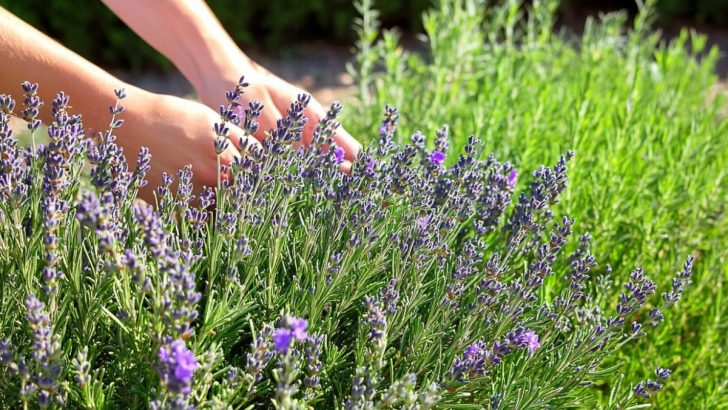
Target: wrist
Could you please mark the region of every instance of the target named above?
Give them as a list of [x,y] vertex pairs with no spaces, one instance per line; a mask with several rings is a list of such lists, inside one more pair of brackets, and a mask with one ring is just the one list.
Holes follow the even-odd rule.
[[235,50],[211,50],[212,57],[200,62],[199,68],[191,77],[187,76],[202,102],[215,109],[221,104],[225,103],[225,92],[234,88],[241,76],[245,76],[246,80],[256,84],[261,82],[261,78],[267,75],[267,71],[252,60],[235,46]]
[[186,64],[178,65],[183,74],[188,79],[195,89],[199,91],[211,78],[217,78],[230,79],[235,66],[249,64],[249,59],[237,47],[221,44],[218,42],[212,42],[198,47],[191,46],[187,53],[189,57],[185,59]]

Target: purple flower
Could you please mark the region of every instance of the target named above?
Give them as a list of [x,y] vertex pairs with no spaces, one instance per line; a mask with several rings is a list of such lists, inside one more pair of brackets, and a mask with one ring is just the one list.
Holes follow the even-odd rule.
[[294,341],[305,341],[308,336],[306,331],[308,324],[307,320],[293,317],[285,317],[282,322],[283,326],[275,331],[273,335],[274,349],[280,353],[285,355],[288,351]]
[[660,379],[664,381],[668,379],[669,378],[671,374],[671,370],[667,368],[657,368],[655,371],[656,376]]
[[384,288],[380,293],[380,297],[386,315],[390,316],[396,313],[397,304],[400,298],[400,294],[396,286],[398,281],[394,277],[390,281],[389,285]]
[[306,375],[304,378],[304,385],[309,388],[315,388],[320,385],[320,379],[319,374],[321,370],[322,366],[320,358],[322,351],[321,345],[324,337],[317,335],[313,335],[308,338],[304,351],[304,355],[306,363]]
[[378,133],[381,135],[383,135],[387,133],[387,125],[386,123],[382,123],[379,128]]
[[345,152],[343,148],[337,146],[337,147],[334,148],[334,155],[336,159],[336,162],[340,164],[341,163],[344,161],[345,156]]
[[427,215],[423,217],[416,220],[416,225],[417,225],[419,229],[424,231],[427,227],[431,219],[431,215]]
[[510,173],[507,180],[507,185],[510,190],[512,190],[515,188],[517,181],[517,177],[518,175],[517,170],[513,169]]
[[266,324],[258,333],[256,337],[252,342],[250,347],[250,351],[247,355],[245,373],[255,382],[259,381],[262,377],[261,373],[266,366],[267,366],[273,355],[273,352],[270,348],[270,342],[272,327]]
[[369,296],[365,296],[365,305],[367,308],[367,313],[366,322],[369,327],[369,338],[377,348],[384,348],[387,329],[387,319],[380,303],[376,298]]
[[662,388],[663,387],[659,382],[649,379],[646,381],[646,385],[649,390],[656,391],[660,391]]
[[462,356],[455,359],[451,369],[447,373],[447,375],[451,376],[455,379],[462,382],[471,377],[484,374],[486,370],[487,359],[490,353],[487,348],[486,344],[482,341],[476,341],[468,346]]
[[464,357],[467,359],[472,359],[483,355],[485,351],[481,343],[473,343],[466,349],[464,353]]
[[522,349],[526,347],[532,356],[536,349],[541,347],[538,336],[534,331],[528,328],[519,328],[513,333],[508,336],[509,341],[515,346]]
[[282,328],[276,330],[273,336],[274,347],[276,351],[282,354],[286,354],[290,347],[293,337],[291,330]]
[[236,251],[239,255],[244,257],[252,254],[252,250],[250,246],[249,245],[249,241],[246,236],[242,235],[236,242]]
[[420,131],[416,131],[411,137],[411,139],[412,145],[419,149],[424,149],[425,147],[425,142],[426,138],[425,137]]
[[40,114],[40,109],[43,105],[43,103],[39,98],[37,94],[38,84],[26,81],[21,84],[21,86],[24,92],[24,108],[21,113],[22,118],[28,123],[28,129],[33,131],[39,127],[40,121],[35,118]]
[[654,308],[649,312],[649,316],[651,320],[651,324],[656,327],[658,324],[664,320],[664,316],[660,309],[658,308]]
[[372,175],[374,173],[375,165],[376,167],[376,162],[374,158],[370,157],[367,163],[366,170],[366,171],[368,175]]
[[399,113],[397,108],[387,105],[385,108],[385,118],[380,127],[379,126],[380,146],[379,148],[383,154],[391,148],[392,138],[391,138],[397,129],[397,124],[399,117]]
[[198,316],[196,305],[202,295],[196,291],[195,273],[191,268],[193,260],[189,256],[192,250],[180,251],[175,250],[170,244],[170,233],[164,226],[159,214],[150,206],[136,205],[134,209],[134,217],[137,223],[141,227],[146,247],[156,261],[161,278],[162,288],[162,296],[159,302],[161,311],[168,330],[167,334],[171,334],[174,338],[179,337],[186,338],[191,336],[194,331],[191,324]]
[[681,295],[684,291],[684,288],[691,283],[690,279],[694,258],[693,256],[689,256],[684,265],[683,270],[674,277],[672,285],[672,290],[669,292],[663,292],[662,297],[666,307],[672,306],[680,300]]
[[217,137],[214,142],[214,146],[215,152],[219,155],[227,149],[229,145],[229,141],[227,138],[223,137]]
[[151,155],[147,147],[142,147],[139,151],[138,155],[137,160],[136,168],[134,172],[134,181],[137,187],[143,187],[147,185],[147,181],[145,178],[147,173],[150,169]]
[[439,166],[442,165],[445,159],[445,155],[443,152],[435,150],[429,155],[429,159],[435,166]]
[[158,356],[161,367],[160,372],[163,382],[171,393],[185,394],[189,394],[191,391],[192,378],[197,367],[197,362],[193,352],[188,349],[183,340],[179,339],[168,345],[161,346],[158,352]]
[[259,127],[257,120],[261,113],[263,106],[259,101],[254,100],[249,103],[247,110],[245,108],[245,115],[241,117],[243,120],[243,125],[242,127],[247,134],[252,135],[256,133]]
[[235,115],[236,117],[234,123],[239,124],[240,122],[245,120],[245,112],[244,108],[240,105],[233,105],[231,110]]
[[63,371],[62,366],[60,338],[54,331],[53,325],[43,302],[39,301],[34,295],[30,295],[25,299],[26,317],[29,326],[33,332],[33,341],[31,349],[31,356],[34,364],[33,387],[38,389],[38,401],[41,408],[49,407],[53,399],[51,395],[59,389],[59,379]]
[[24,196],[27,191],[27,185],[23,182],[26,178],[26,168],[23,163],[23,157],[17,146],[17,141],[13,136],[13,132],[9,124],[11,115],[6,113],[11,113],[15,103],[10,96],[0,94],[0,151],[3,155],[0,155],[0,200],[4,201],[11,198],[20,199]]
[[639,396],[645,398],[650,398],[651,396],[648,390],[647,390],[644,382],[640,382],[635,386],[634,391],[634,393]]
[[524,333],[523,337],[524,339],[530,354],[533,354],[535,350],[541,347],[541,345],[539,341],[538,336],[535,332],[531,331],[527,331],[529,332]]
[[300,341],[306,340],[307,336],[306,330],[308,324],[307,320],[299,318],[293,318],[291,326],[291,330],[292,336],[296,339]]

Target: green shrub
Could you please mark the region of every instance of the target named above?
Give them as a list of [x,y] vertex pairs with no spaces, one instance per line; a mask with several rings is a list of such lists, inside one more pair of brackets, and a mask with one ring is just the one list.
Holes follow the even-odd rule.
[[[484,151],[514,160],[516,166],[529,169],[569,147],[576,151],[571,185],[565,193],[565,209],[599,238],[596,253],[618,273],[615,279],[621,283],[635,260],[649,272],[666,272],[688,251],[697,248],[697,285],[686,308],[645,352],[632,351],[624,356],[629,380],[643,376],[640,369],[667,359],[681,376],[682,383],[671,388],[658,402],[665,408],[716,408],[724,403],[727,335],[724,322],[727,313],[723,287],[727,280],[725,239],[728,235],[725,216],[728,193],[725,168],[728,161],[728,122],[719,114],[724,108],[723,97],[711,98],[717,80],[713,70],[719,50],[705,50],[706,38],[686,31],[667,45],[650,29],[651,11],[643,8],[630,31],[625,32],[626,16],[620,13],[588,21],[582,38],[553,32],[556,1],[535,1],[528,11],[518,0],[488,9],[484,16],[476,11],[485,6],[480,0],[444,1],[423,19],[429,46],[425,54],[404,53],[398,46],[397,33],[384,31],[380,39],[370,12],[360,27],[359,53],[353,72],[360,81],[358,101],[344,123],[362,140],[377,134],[370,126],[382,104],[393,104],[402,112],[398,136],[401,142],[418,130],[430,137],[443,123],[451,127],[455,152],[467,142],[466,130],[486,142]],[[658,284],[668,284],[670,275],[657,277]]]
[[[47,144],[35,144],[39,132],[37,84],[23,83],[22,105],[3,93],[0,97],[0,403],[13,408],[115,408],[188,409],[274,408],[283,410],[328,409],[540,409],[593,407],[601,383],[610,382],[609,409],[643,406],[670,383],[671,369],[657,365],[643,381],[627,384],[614,374],[610,365],[627,346],[661,330],[665,312],[672,310],[691,281],[694,256],[689,256],[657,307],[653,305],[657,288],[640,267],[634,270],[615,310],[598,311],[599,303],[610,294],[609,268],[597,265],[588,233],[573,239],[574,221],[558,210],[573,152],[566,153],[552,167],[539,166],[530,177],[492,155],[478,160],[479,141],[472,137],[452,167],[444,163],[449,141],[447,130],[440,130],[431,151],[420,133],[407,145],[394,144],[399,114],[390,106],[378,128],[380,141],[363,149],[349,174],[338,171],[346,154],[333,140],[341,105],[336,103],[318,123],[309,146],[301,145],[310,95],[300,94],[260,145],[244,147],[229,167],[231,178],[196,192],[189,164],[173,176],[164,174],[152,205],[134,200],[153,162],[149,149],[140,148],[133,171],[114,135],[123,124],[123,90],[118,90],[107,130],[86,139],[81,115],[70,112],[69,98],[62,92],[52,101],[53,121],[47,126]],[[230,142],[229,123],[254,135],[263,106],[254,100],[238,115],[245,82],[242,78],[221,110],[212,144],[219,156]],[[20,147],[8,123],[17,114],[29,124],[31,147]],[[515,199],[519,179],[529,187]],[[567,285],[554,292],[554,280]],[[216,173],[223,173],[219,157]]]

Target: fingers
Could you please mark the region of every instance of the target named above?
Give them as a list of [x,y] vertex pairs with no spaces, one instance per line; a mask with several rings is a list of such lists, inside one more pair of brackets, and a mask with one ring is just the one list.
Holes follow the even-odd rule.
[[282,117],[281,113],[271,100],[269,100],[262,102],[264,107],[260,115],[257,120],[260,126],[254,136],[257,140],[263,142],[265,135],[265,133],[272,129],[277,128],[277,120]]
[[[307,146],[312,140],[313,134],[321,118],[325,116],[324,108],[316,101],[312,100],[308,108],[306,109],[305,114],[308,120],[304,128],[303,142]],[[347,132],[347,131],[340,127],[336,132],[333,138],[337,145],[345,150],[345,159],[349,161],[353,161],[357,159],[358,154],[362,147],[360,143]]]
[[339,166],[339,170],[347,174],[350,174],[352,169],[352,162],[348,160],[344,160]]
[[307,119],[305,126],[304,124],[302,140],[304,145],[309,146],[313,139],[314,130],[315,131],[321,118],[325,115],[323,108],[314,100],[312,100],[309,105],[304,112],[304,115]]
[[[277,126],[277,120],[282,117],[296,96],[304,91],[276,77],[268,77],[266,83],[268,94],[261,100],[265,106],[258,121],[260,126],[256,136],[261,142],[266,131]],[[308,120],[304,127],[302,140],[304,145],[309,145],[312,141],[314,132],[321,118],[325,116],[326,112],[320,103],[312,98],[304,113]],[[334,135],[334,140],[338,146],[344,149],[346,161],[355,161],[362,145],[343,128],[339,128]]]
[[362,147],[361,143],[360,143],[350,135],[347,131],[340,127],[334,136],[334,140],[336,144],[344,149],[345,153],[345,159],[351,161],[355,161]]
[[220,162],[227,167],[220,175],[222,181],[230,181],[231,175],[229,165],[234,161],[235,157],[238,157],[250,151],[251,147],[255,146],[260,149],[262,148],[260,142],[255,138],[247,134],[240,128],[230,125],[229,138],[231,142],[226,149],[220,156]]
[[233,146],[237,151],[233,153],[238,155],[243,154],[250,149],[251,146],[256,146],[261,149],[261,145],[257,138],[252,136],[245,133],[241,128],[231,125],[229,137],[232,142],[231,146]]

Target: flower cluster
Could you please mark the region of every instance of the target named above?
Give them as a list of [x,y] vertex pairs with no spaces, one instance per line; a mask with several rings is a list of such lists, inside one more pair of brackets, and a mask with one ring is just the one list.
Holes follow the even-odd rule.
[[308,336],[306,330],[308,326],[308,322],[304,319],[286,316],[282,322],[282,326],[275,330],[273,334],[274,350],[284,355],[288,353],[292,344],[296,341],[306,341]]
[[655,370],[655,374],[657,377],[657,381],[649,379],[640,382],[635,386],[634,391],[636,395],[647,399],[651,398],[651,392],[656,392],[661,390],[665,381],[669,378],[671,374],[671,370],[666,368],[658,368]]
[[84,148],[83,143],[84,131],[80,115],[72,115],[68,113],[69,97],[61,91],[53,101],[52,108],[54,120],[48,127],[49,142],[43,150],[43,174],[41,206],[44,212],[44,219],[46,255],[46,266],[44,270],[44,277],[45,283],[44,292],[51,300],[56,296],[58,280],[64,275],[59,268],[58,241],[58,228],[65,218],[68,210],[67,193],[77,172],[78,164],[75,157],[80,155]]
[[30,378],[23,388],[21,394],[25,401],[36,395],[38,404],[42,408],[47,408],[53,403],[54,399],[62,403],[62,393],[60,389],[62,365],[60,338],[55,332],[48,315],[45,310],[45,305],[32,295],[25,300],[27,322],[33,333],[33,341],[31,349],[31,354],[33,366],[26,370],[21,370],[21,373],[30,372],[22,376]]
[[159,214],[148,205],[135,205],[134,210],[134,217],[143,232],[144,240],[147,250],[155,260],[159,274],[160,303],[158,307],[168,329],[167,334],[170,338],[180,337],[186,340],[193,334],[192,322],[199,316],[195,306],[202,296],[196,289],[195,274],[189,270],[194,257],[191,248],[186,251],[176,250],[171,246],[169,235]]
[[20,201],[25,195],[27,191],[26,178],[26,167],[22,165],[26,162],[26,157],[22,150],[17,146],[17,141],[13,136],[13,132],[10,126],[10,117],[15,106],[15,102],[10,95],[0,94],[0,151],[2,154],[0,157],[0,200],[7,201],[13,199]]
[[503,343],[493,342],[490,346],[482,341],[477,341],[469,345],[465,350],[462,357],[456,358],[451,369],[446,374],[459,382],[464,382],[471,378],[485,375],[488,370],[489,366],[494,366],[500,364],[504,357],[515,349],[527,349],[531,357],[541,346],[538,336],[533,330],[526,328],[520,327],[507,335]]
[[161,367],[160,373],[163,382],[167,387],[169,391],[174,393],[189,394],[191,391],[191,383],[197,364],[194,353],[189,350],[183,340],[176,340],[168,345],[160,346],[158,354]]
[[159,367],[159,372],[162,384],[167,393],[162,400],[152,403],[152,408],[167,409],[193,409],[194,406],[188,406],[188,399],[192,389],[192,380],[198,365],[197,361],[193,352],[188,349],[184,340],[178,339],[168,344],[161,346],[158,351]]
[[304,352],[306,364],[306,375],[304,379],[304,385],[310,389],[314,389],[320,386],[320,373],[322,366],[321,360],[323,336],[312,335],[308,337],[307,342],[304,348]]

